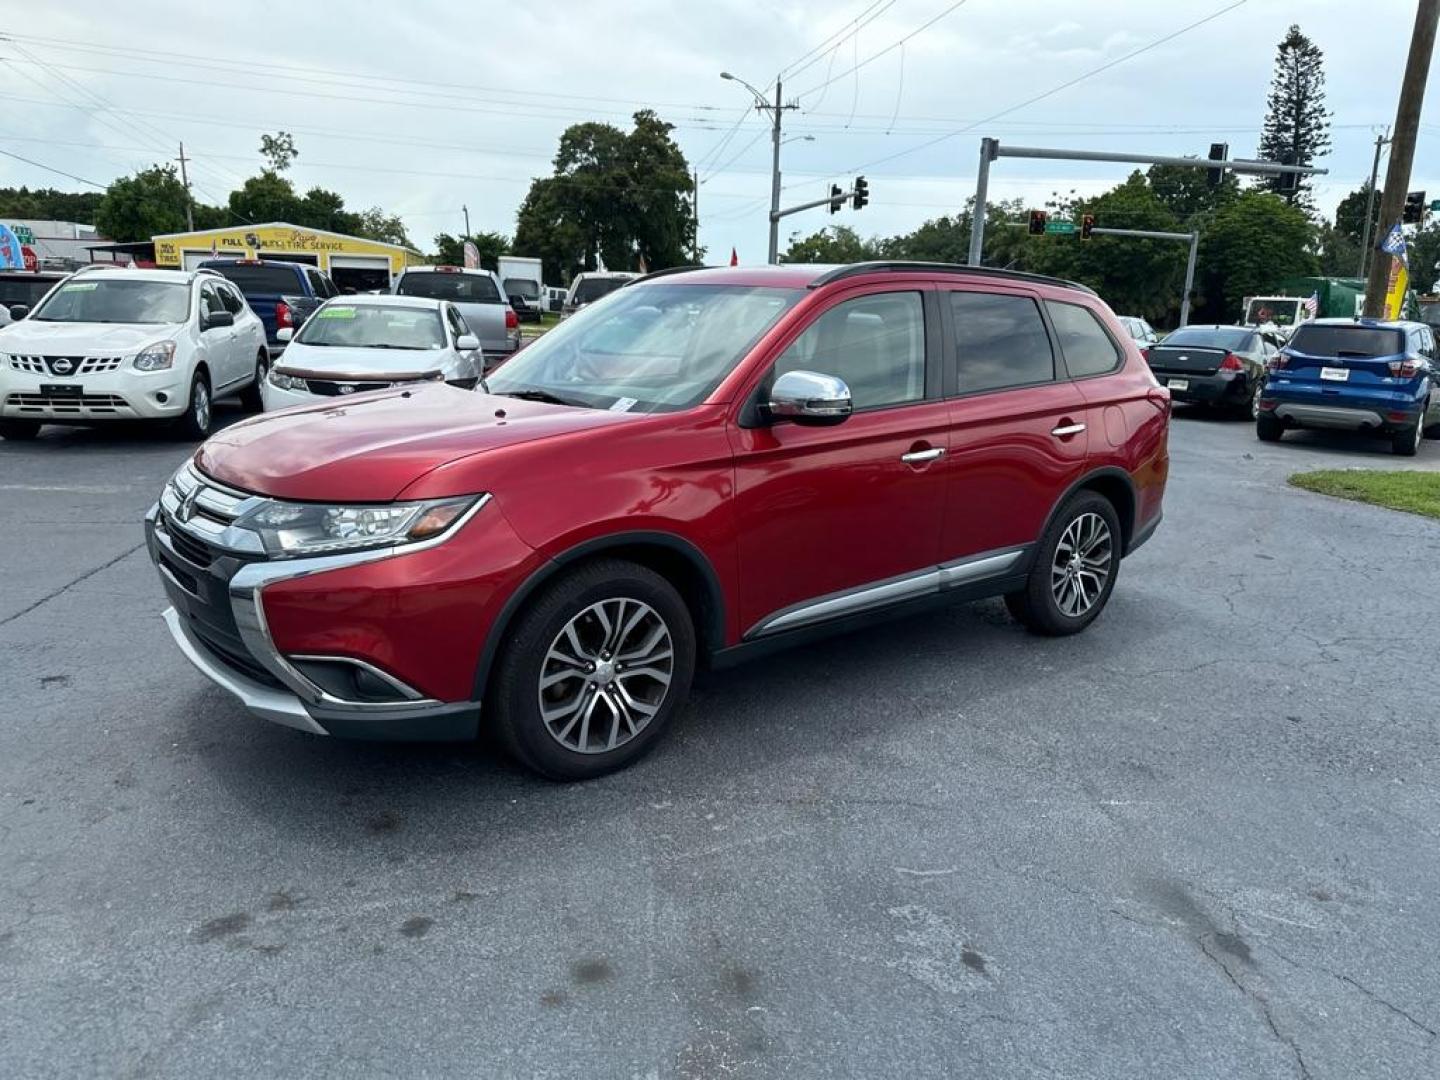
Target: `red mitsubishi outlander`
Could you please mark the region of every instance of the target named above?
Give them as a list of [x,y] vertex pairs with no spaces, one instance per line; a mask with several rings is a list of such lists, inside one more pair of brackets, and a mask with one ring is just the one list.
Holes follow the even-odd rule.
[[1020,273],[889,261],[838,267],[724,268],[650,274],[590,306],[515,356],[474,393],[441,384],[392,388],[254,418],[214,435],[172,479],[146,517],[148,544],[172,606],[164,616],[179,647],[200,670],[263,718],[318,734],[412,739],[472,737],[488,722],[521,761],[551,778],[589,778],[633,761],[653,744],[685,699],[697,664],[717,664],[926,604],[1001,594],[1017,620],[1039,634],[1074,634],[1101,613],[1121,563],[1160,523],[1170,404],[1111,311],[1086,287]]

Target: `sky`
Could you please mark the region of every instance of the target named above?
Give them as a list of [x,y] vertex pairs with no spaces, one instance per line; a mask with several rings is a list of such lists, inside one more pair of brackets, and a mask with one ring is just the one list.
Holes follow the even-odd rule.
[[[625,127],[634,110],[648,107],[676,126],[673,136],[700,174],[700,238],[710,260],[765,261],[770,155],[769,122],[727,70],[769,93],[781,72],[785,99],[800,106],[784,113],[782,206],[809,201],[862,172],[869,180],[872,204],[858,212],[805,211],[783,220],[781,239],[842,223],[866,235],[893,235],[960,208],[974,190],[980,138],[989,135],[1005,144],[1205,156],[1211,142],[1228,142],[1235,157],[1254,156],[1277,44],[1293,21],[1324,51],[1333,145],[1314,188],[1323,214],[1368,176],[1376,135],[1393,122],[1415,0],[1188,0],[850,0],[771,2],[649,0],[529,3],[370,0],[227,4],[134,0],[118,3],[0,0],[0,150],[29,160],[0,155],[0,184],[84,190],[176,155],[183,139],[197,199],[217,203],[261,166],[260,133],[291,131],[300,153],[289,174],[301,192],[316,185],[340,192],[352,210],[375,205],[401,216],[414,243],[430,252],[437,232],[462,233],[468,206],[472,229],[510,233],[531,178],[548,174],[560,133],[572,123],[598,119]],[[1054,192],[1096,193],[1124,179],[1131,165],[1003,159],[992,168],[990,199],[1021,197],[1038,208]],[[1409,186],[1440,193],[1440,87],[1431,87]]]

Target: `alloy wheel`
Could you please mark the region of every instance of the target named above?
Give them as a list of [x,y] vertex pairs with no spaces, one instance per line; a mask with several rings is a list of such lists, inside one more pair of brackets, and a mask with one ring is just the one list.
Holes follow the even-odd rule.
[[1087,512],[1077,516],[1065,529],[1056,548],[1052,561],[1051,588],[1058,608],[1066,616],[1077,619],[1092,608],[1102,595],[1111,571],[1114,554],[1111,530],[1105,520],[1097,513]]
[[208,431],[211,418],[211,406],[208,388],[204,382],[197,379],[192,390],[192,408],[196,427],[201,431]]
[[674,676],[675,657],[670,628],[655,609],[639,600],[613,597],[591,605],[570,619],[555,637],[544,658],[537,687],[542,720],[549,734],[566,749],[583,754],[606,753],[628,743],[646,728],[662,707]]

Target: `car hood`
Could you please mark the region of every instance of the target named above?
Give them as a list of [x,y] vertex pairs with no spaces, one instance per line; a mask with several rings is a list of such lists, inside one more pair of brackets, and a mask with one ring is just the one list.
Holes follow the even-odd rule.
[[413,374],[438,370],[443,367],[448,354],[446,350],[409,350],[330,346],[308,346],[301,342],[291,342],[276,365],[281,371],[302,373],[309,372],[334,376],[350,375],[361,376],[380,374]]
[[3,345],[0,351],[23,353],[30,351],[43,355],[59,354],[98,355],[109,353],[129,354],[155,342],[177,337],[184,324],[127,324],[68,322],[44,322],[28,318],[11,324],[0,341]]
[[222,430],[203,445],[194,459],[201,472],[238,489],[282,498],[327,502],[387,502],[431,470],[458,459],[540,439],[633,421],[640,415],[552,405],[466,391],[439,383],[426,383],[414,388],[381,390],[345,398],[343,406],[331,403],[302,406],[262,415]]

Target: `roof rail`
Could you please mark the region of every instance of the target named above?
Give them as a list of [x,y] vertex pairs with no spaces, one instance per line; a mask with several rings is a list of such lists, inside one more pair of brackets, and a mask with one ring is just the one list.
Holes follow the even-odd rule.
[[126,264],[119,263],[98,262],[82,265],[70,273],[73,276],[100,270],[121,269],[126,269]]
[[624,288],[639,283],[674,274],[708,268],[703,264],[684,264],[650,272],[631,279],[620,287]]
[[224,276],[216,269],[209,267],[197,267],[192,272],[195,276],[204,275],[214,276],[223,279]]
[[863,274],[878,272],[915,272],[981,276],[1016,280],[1068,288],[1098,296],[1092,288],[1079,283],[1049,276],[1000,268],[920,261],[878,260],[850,264],[824,273],[809,283],[809,288],[817,288],[835,281]]

